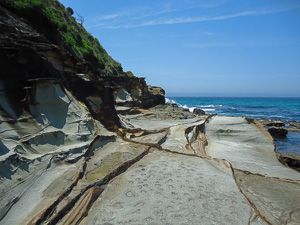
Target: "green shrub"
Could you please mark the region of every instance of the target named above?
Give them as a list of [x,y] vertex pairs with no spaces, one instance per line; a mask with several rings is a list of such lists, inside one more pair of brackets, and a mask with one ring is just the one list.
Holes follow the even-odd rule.
[[[38,12],[52,27],[58,37],[59,43],[55,43],[68,50],[77,57],[89,61],[98,62],[100,68],[102,68],[101,75],[115,75],[124,74],[121,65],[113,59],[112,59],[101,45],[98,40],[88,33],[81,24],[77,22],[70,12],[70,9],[66,9],[63,5],[56,0],[4,0],[5,4],[26,18],[30,18],[34,13]],[[95,60],[91,60],[92,56]],[[30,21],[34,23],[36,21]]]

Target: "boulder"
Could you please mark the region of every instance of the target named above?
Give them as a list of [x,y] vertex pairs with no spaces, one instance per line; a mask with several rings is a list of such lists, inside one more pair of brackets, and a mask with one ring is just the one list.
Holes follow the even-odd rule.
[[157,105],[164,104],[165,104],[165,91],[160,87],[152,86],[148,85],[147,87],[147,91],[145,93],[143,97],[142,103],[142,107],[147,108],[149,108]]
[[273,126],[268,128],[268,132],[273,136],[271,137],[278,138],[286,138],[287,134],[288,134],[288,130],[282,127],[277,127]]
[[199,108],[195,108],[193,111],[194,114],[199,115],[205,115],[206,114],[205,111]]
[[286,137],[288,133],[288,129],[285,128],[285,123],[281,121],[265,120],[260,120],[260,121],[268,131],[274,139],[275,138],[286,138]]

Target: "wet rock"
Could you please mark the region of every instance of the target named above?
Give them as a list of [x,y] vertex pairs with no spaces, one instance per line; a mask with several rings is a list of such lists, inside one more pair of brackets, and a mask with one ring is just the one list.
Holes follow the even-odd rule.
[[205,111],[199,108],[195,108],[193,111],[194,114],[199,115],[204,115],[207,113]]
[[268,131],[274,138],[286,138],[287,134],[288,134],[288,130],[282,127],[270,127],[269,126]]
[[300,131],[300,122],[295,121],[291,121],[290,123],[289,121],[289,125],[287,129],[290,131]]
[[288,128],[285,127],[285,123],[281,121],[267,120],[260,120],[260,123],[264,126],[265,126],[268,131],[272,136],[274,138],[285,138],[287,136],[288,132]]
[[267,120],[269,121],[263,121],[262,124],[268,127],[284,127],[285,125],[285,123],[281,121],[273,121]]
[[300,157],[296,155],[292,154],[289,154],[285,153],[287,154],[277,152],[278,157],[279,161],[285,165],[286,165],[300,172]]

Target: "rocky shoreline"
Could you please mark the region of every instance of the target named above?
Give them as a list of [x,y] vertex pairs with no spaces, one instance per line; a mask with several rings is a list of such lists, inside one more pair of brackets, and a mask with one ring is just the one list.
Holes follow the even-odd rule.
[[[296,153],[278,151],[276,142],[279,140],[279,141],[284,140],[287,138],[289,132],[300,132],[300,122],[294,121],[285,122],[285,121],[265,119],[258,119],[257,122],[259,122],[269,133],[272,137],[274,141],[275,150],[274,148],[274,150],[278,159],[281,163],[298,171],[300,171],[300,155],[294,154]],[[189,109],[178,106],[176,103],[168,103],[165,105],[169,105],[166,109],[169,107],[173,107],[180,110],[191,114],[198,115],[206,115],[205,111],[199,108],[193,108],[192,112],[191,113]],[[246,118],[248,122],[253,122],[257,120],[255,120],[251,118]],[[214,116],[217,114],[206,114],[209,116]]]
[[[272,136],[274,138],[275,144],[275,148],[276,154],[280,162],[298,171],[300,171],[300,155],[295,154],[290,152],[278,151],[276,142],[279,141],[285,140],[291,132],[300,132],[300,123],[295,121],[290,122],[286,123],[285,122],[276,120],[277,121],[271,120],[259,120]],[[297,146],[294,147],[297,148]]]
[[299,132],[300,130],[300,122],[294,121],[286,122],[278,120],[260,120],[262,119],[258,120],[267,128],[273,137],[278,138],[283,138],[287,136],[288,132]]
[[86,224],[113,225],[128,224],[132,225],[149,224],[197,224],[268,225],[297,224],[300,219],[300,173],[286,166],[286,158],[282,158],[283,164],[278,161],[272,136],[259,121],[238,117],[208,115],[199,109],[192,113],[175,105],[165,104],[164,89],[146,84],[145,79],[133,76],[131,72],[124,72],[120,64],[113,60],[95,39],[73,18],[71,9],[66,9],[57,1],[5,1],[0,2],[0,60],[3,74],[0,81],[0,225],[51,225],[58,224],[71,225]]
[[[86,114],[82,119],[70,120],[73,114],[86,109],[80,107],[74,98],[73,103],[69,106],[65,124],[59,132],[68,136],[64,142],[52,142],[60,136],[58,130],[49,127],[37,134],[32,134],[22,141],[23,151],[16,151],[20,157],[18,162],[15,154],[3,160],[1,166],[2,175],[1,190],[5,194],[1,199],[1,224],[160,224],[164,223],[181,224],[187,221],[191,224],[207,224],[214,220],[216,224],[282,224],[286,221],[294,225],[299,219],[300,214],[293,213],[300,205],[298,198],[300,183],[300,174],[283,165],[277,160],[274,150],[274,144],[271,136],[258,121],[250,121],[240,117],[229,117],[213,115],[196,115],[176,106],[160,105],[147,109],[132,107],[129,111],[118,114],[122,127],[111,132]],[[79,135],[87,140],[84,145],[71,137],[73,125],[82,131]],[[88,130],[82,130],[82,123],[87,117],[93,126],[87,126]],[[16,169],[12,170],[4,165],[15,165]],[[25,211],[23,205],[30,205]],[[30,153],[29,149],[36,149]]]

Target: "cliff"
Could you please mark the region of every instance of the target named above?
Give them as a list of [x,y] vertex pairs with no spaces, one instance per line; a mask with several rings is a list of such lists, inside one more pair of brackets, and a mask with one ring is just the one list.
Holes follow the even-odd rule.
[[[120,127],[114,106],[118,93],[122,92],[129,93],[131,101],[127,103],[131,106],[150,107],[164,102],[164,91],[156,92],[146,84],[143,78],[137,78],[130,72],[124,72],[120,64],[113,60],[103,48],[97,39],[91,36],[84,28],[72,15],[72,9],[66,9],[57,0],[42,0],[28,1],[19,0],[15,1],[0,1],[0,27],[1,31],[0,38],[1,84],[6,96],[18,104],[12,104],[20,110],[28,107],[28,102],[33,93],[39,80],[54,80],[66,88],[79,100],[85,103],[95,117],[110,127],[114,126]],[[91,107],[88,98],[92,96],[101,99],[101,103],[97,109]]]
[[[105,50],[100,44],[98,40],[89,34],[79,22],[72,16],[73,12],[70,8],[66,9],[57,0],[17,0],[13,1],[9,0],[1,1],[1,5],[12,12],[19,17],[12,15],[3,9],[1,14],[5,15],[7,24],[3,24],[5,30],[10,29],[11,32],[15,26],[18,28],[13,36],[8,41],[13,44],[15,40],[20,45],[13,45],[16,47],[31,48],[35,48],[35,50],[44,52],[48,50],[58,57],[63,57],[61,66],[67,67],[64,70],[87,74],[92,78],[99,76],[114,76],[127,75],[123,71],[121,65],[111,58]],[[69,62],[63,62],[68,60],[73,62],[73,64]],[[50,70],[48,75],[53,75]],[[24,20],[20,23],[21,18]]]

